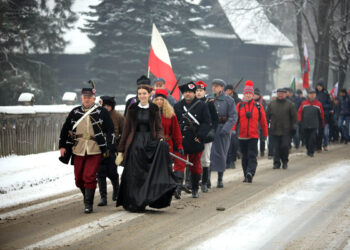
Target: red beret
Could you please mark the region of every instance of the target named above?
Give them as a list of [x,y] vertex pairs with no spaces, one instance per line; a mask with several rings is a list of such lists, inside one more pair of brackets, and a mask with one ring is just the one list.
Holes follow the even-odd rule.
[[195,83],[198,87],[196,88],[204,89],[205,90],[207,86],[207,84],[202,81],[198,81]]
[[159,96],[163,97],[163,98],[167,99],[168,95],[168,91],[165,89],[156,89],[155,94],[155,98]]

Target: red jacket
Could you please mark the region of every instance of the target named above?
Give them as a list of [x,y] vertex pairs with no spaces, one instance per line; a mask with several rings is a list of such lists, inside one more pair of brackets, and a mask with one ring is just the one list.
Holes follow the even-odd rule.
[[169,146],[169,152],[173,152],[173,145],[175,145],[177,149],[183,149],[182,142],[182,135],[180,130],[178,121],[176,116],[175,114],[170,118],[165,118],[162,114],[161,119],[161,121],[164,132],[164,138],[167,142]]
[[[233,128],[235,129],[238,123],[239,129],[239,133],[238,137],[244,139],[255,139],[259,138],[259,122],[264,137],[268,137],[268,129],[265,112],[263,107],[264,106],[260,105],[260,113],[255,101],[251,100],[250,102],[241,102],[236,105],[237,111],[237,121]],[[246,117],[246,112],[251,112],[252,116],[249,118]]]

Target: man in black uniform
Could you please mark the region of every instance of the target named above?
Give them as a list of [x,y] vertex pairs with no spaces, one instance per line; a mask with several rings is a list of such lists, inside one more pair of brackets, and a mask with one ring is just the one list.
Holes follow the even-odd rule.
[[[176,103],[174,106],[175,113],[179,122],[181,132],[183,136],[183,146],[185,155],[181,156],[179,152],[175,152],[176,155],[184,159],[188,159],[194,165],[189,167],[191,173],[192,187],[192,197],[197,198],[199,197],[198,193],[200,176],[202,173],[201,161],[200,161],[204,148],[204,141],[210,129],[210,116],[207,104],[195,98],[196,86],[193,82],[189,82],[189,83],[179,86],[180,90],[184,94],[184,99]],[[184,172],[186,164],[180,160],[174,159],[174,173],[180,179]]]

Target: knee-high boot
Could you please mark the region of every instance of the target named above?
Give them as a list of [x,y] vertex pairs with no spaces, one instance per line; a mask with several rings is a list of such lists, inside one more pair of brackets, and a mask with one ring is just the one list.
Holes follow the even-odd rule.
[[95,192],[95,189],[89,189],[85,188],[85,208],[84,212],[87,213],[92,213],[93,211],[93,204]]
[[107,204],[107,189],[106,178],[104,177],[100,178],[98,178],[98,183],[100,196],[101,198],[99,204],[98,202],[98,206],[106,206]]
[[207,188],[210,189],[211,187],[211,171],[209,166],[208,168],[208,175],[207,184]]
[[191,180],[191,172],[189,171],[189,167],[187,164],[185,172],[185,185],[183,186],[183,190],[187,193],[191,193],[191,187],[192,189]]
[[191,173],[192,189],[192,197],[195,198],[199,198],[198,189],[199,189],[199,185],[200,175]]
[[218,177],[217,188],[223,188],[224,187],[223,182],[223,172],[218,172]]
[[181,191],[184,177],[184,173],[179,171],[175,171],[174,174],[176,177],[177,186],[175,191],[174,194],[175,198],[177,199],[181,199]]
[[201,191],[205,193],[208,192],[207,181],[208,183],[208,174],[209,170],[208,172],[209,168],[207,167],[203,167],[202,180],[201,187]]
[[85,205],[85,187],[81,188],[80,189],[80,190],[83,195],[83,202]]
[[113,187],[113,191],[112,200],[115,201],[117,200],[119,187],[119,175],[117,178],[112,180],[111,178],[111,182]]

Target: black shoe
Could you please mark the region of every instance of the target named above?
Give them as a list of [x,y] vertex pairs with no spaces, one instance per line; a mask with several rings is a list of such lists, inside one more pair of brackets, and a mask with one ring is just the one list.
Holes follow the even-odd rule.
[[113,181],[111,180],[113,188],[112,200],[115,201],[116,201],[118,197],[119,185],[119,178],[118,176],[117,180]]
[[276,164],[274,164],[273,169],[280,169],[280,165]]
[[260,152],[260,156],[263,157],[264,157],[264,152]]
[[174,174],[176,178],[177,186],[174,192],[174,195],[176,199],[181,199],[181,193],[184,176],[184,173],[179,171],[175,171]]
[[106,197],[101,197],[100,202],[99,200],[98,206],[106,206],[107,205],[107,201]]
[[193,189],[192,192],[192,198],[199,198],[199,195],[198,190]]
[[283,169],[287,169],[288,167],[288,163],[286,162],[284,163],[283,163],[282,167]]
[[208,189],[207,184],[202,184],[201,186],[201,190],[203,193],[207,193],[208,191]]
[[273,159],[273,156],[269,155],[268,158],[269,160]]
[[252,183],[252,181],[253,177],[251,173],[250,172],[246,174],[248,175],[246,176],[247,180],[248,183]]
[[308,153],[306,154],[310,157],[314,157],[314,153]]
[[248,182],[247,178],[246,176],[242,182],[246,183],[247,182]]
[[202,178],[201,186],[201,190],[203,193],[207,193],[208,192],[207,181],[208,183],[209,172],[209,168],[207,167],[203,167]]

